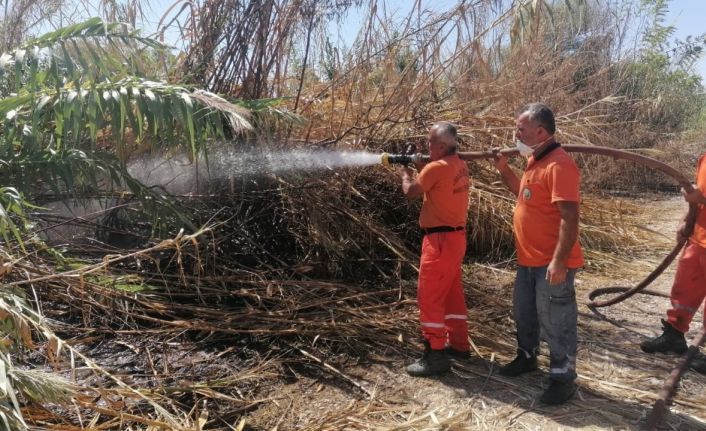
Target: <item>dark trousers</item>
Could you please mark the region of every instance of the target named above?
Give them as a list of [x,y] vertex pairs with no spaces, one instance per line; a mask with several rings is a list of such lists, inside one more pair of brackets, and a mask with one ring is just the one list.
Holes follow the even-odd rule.
[[551,379],[571,381],[576,378],[575,366],[577,347],[577,307],[574,286],[576,269],[569,269],[565,283],[550,286],[546,278],[547,267],[528,267],[518,266],[513,297],[514,318],[517,328],[518,350],[529,356],[535,356],[538,352],[540,338],[548,343],[550,351],[550,366],[549,375]]

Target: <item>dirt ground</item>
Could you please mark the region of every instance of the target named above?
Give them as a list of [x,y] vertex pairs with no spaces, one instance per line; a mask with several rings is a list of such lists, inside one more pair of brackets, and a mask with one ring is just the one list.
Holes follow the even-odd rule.
[[[643,338],[660,333],[660,322],[669,304],[668,298],[638,295],[618,305],[601,310],[603,317],[595,314],[586,306],[589,292],[598,287],[634,284],[663,258],[672,244],[676,228],[687,207],[681,198],[676,197],[668,200],[644,199],[638,203],[650,209],[645,226],[655,232],[653,257],[626,263],[623,267],[600,271],[584,271],[578,276],[576,285],[579,310],[578,396],[566,405],[557,407],[543,406],[536,401],[546,384],[547,356],[540,359],[540,371],[514,379],[498,376],[493,373],[498,366],[514,356],[514,326],[506,309],[500,320],[504,335],[500,340],[476,342],[476,352],[469,361],[455,362],[452,372],[438,378],[423,379],[408,377],[403,369],[415,356],[406,357],[391,347],[389,352],[381,351],[359,364],[351,363],[315,378],[299,376],[290,383],[267,389],[272,401],[251,412],[239,425],[240,429],[467,429],[499,430],[624,429],[643,429],[658,392],[678,358],[672,356],[643,354],[638,345]],[[662,429],[706,430],[706,377],[689,370],[682,380],[674,402],[665,418]],[[497,289],[498,295],[510,295],[513,275],[510,269],[473,266],[468,272]],[[658,291],[669,293],[675,264],[650,287]],[[470,322],[472,337],[486,330]],[[688,335],[694,337],[698,329],[698,323]],[[693,321],[703,322],[701,311]]]

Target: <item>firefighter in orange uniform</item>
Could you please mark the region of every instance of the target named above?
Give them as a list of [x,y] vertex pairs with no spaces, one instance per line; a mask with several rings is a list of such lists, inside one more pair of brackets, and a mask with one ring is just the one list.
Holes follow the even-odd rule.
[[578,240],[579,232],[580,173],[573,159],[554,138],[556,128],[554,114],[548,106],[540,103],[532,103],[521,108],[516,119],[516,144],[521,154],[529,158],[521,179],[512,171],[504,157],[498,155],[495,163],[506,185],[517,197],[513,220],[518,265],[513,294],[513,316],[516,323],[518,348],[516,359],[497,370],[501,375],[513,377],[536,370],[541,336],[547,343],[550,350],[549,385],[540,398],[541,402],[552,405],[561,404],[572,398],[576,391],[577,315],[577,308],[574,285],[576,271],[585,264]]
[[[645,353],[653,353],[657,352],[683,354],[687,349],[685,334],[688,330],[693,317],[703,302],[706,295],[706,153],[700,157],[697,166],[696,188],[693,192],[684,194],[685,200],[690,203],[698,205],[697,217],[693,232],[679,260],[677,270],[670,295],[671,299],[671,307],[667,312],[667,320],[662,319],[663,333],[658,337],[643,341],[640,346]],[[691,363],[691,368],[706,375],[706,357],[700,352]],[[683,237],[685,228],[683,223],[678,230],[678,236]]]
[[467,358],[470,353],[467,326],[467,310],[461,278],[461,266],[466,250],[466,227],[469,199],[468,194],[470,183],[468,167],[457,155],[457,130],[451,123],[442,122],[434,125],[429,131],[428,146],[431,162],[425,165],[416,177],[409,167],[400,168],[403,194],[409,199],[424,196],[419,221],[423,236],[418,282],[417,300],[420,313],[420,323],[426,346],[425,352],[421,358],[406,368],[411,376],[430,376],[442,373],[450,369],[450,355],[457,358]]

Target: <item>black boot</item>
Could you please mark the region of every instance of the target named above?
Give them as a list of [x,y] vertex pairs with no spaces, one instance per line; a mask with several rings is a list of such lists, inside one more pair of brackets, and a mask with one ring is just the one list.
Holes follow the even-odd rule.
[[684,334],[676,329],[663,319],[662,318],[663,334],[655,338],[643,341],[640,346],[643,351],[647,353],[653,353],[657,352],[664,353],[671,353],[682,354],[687,351],[687,346]]
[[445,350],[438,350],[428,349],[421,358],[406,368],[407,373],[412,376],[419,377],[426,377],[441,374],[449,370],[450,368],[450,360]]
[[706,355],[698,351],[690,364],[690,368],[702,374],[706,374]]
[[511,362],[501,367],[497,372],[501,375],[511,377],[515,377],[525,373],[533,371],[538,368],[536,355],[528,358],[524,351],[518,351],[516,358]]
[[462,351],[463,350],[458,350],[450,346],[446,346],[445,350],[449,357],[453,359],[460,360],[468,360],[471,358],[471,354],[470,350]]
[[540,401],[545,404],[550,405],[557,405],[562,404],[569,400],[574,396],[577,387],[574,381],[568,381],[552,380],[549,386],[541,396]]

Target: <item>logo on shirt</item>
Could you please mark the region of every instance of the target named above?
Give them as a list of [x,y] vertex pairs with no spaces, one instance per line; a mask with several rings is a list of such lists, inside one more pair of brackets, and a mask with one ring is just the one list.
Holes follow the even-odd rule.
[[524,187],[522,193],[524,200],[530,200],[532,195],[531,191],[528,187]]
[[469,187],[469,173],[467,168],[464,163],[462,168],[457,173],[453,181],[454,185],[453,194],[462,193],[468,193]]

